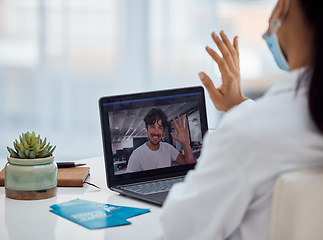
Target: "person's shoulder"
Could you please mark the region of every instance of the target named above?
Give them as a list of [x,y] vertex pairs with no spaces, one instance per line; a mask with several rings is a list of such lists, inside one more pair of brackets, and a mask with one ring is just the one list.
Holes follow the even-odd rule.
[[260,124],[279,124],[286,120],[290,116],[295,117],[300,114],[307,114],[307,96],[304,92],[304,86],[297,91],[297,86],[299,78],[304,73],[306,69],[299,69],[294,71],[287,73],[282,76],[260,97],[254,100],[248,100],[233,108],[224,115],[219,126],[224,125],[228,125],[230,128],[243,126],[245,128],[250,130],[254,127],[258,128]]

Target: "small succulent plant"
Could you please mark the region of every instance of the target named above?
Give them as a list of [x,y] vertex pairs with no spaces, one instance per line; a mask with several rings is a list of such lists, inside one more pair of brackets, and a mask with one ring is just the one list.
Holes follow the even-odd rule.
[[13,143],[14,147],[14,149],[11,148],[7,146],[7,148],[9,152],[11,157],[20,158],[43,158],[47,157],[52,156],[53,153],[56,147],[55,145],[53,148],[49,141],[46,145],[46,137],[43,141],[40,137],[40,135],[36,136],[34,130],[31,134],[30,132],[23,133],[19,137],[20,141],[19,143],[16,139]]

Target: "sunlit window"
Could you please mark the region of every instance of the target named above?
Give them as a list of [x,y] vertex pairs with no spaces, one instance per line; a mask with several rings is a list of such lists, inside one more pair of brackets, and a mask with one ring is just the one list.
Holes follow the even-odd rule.
[[[223,29],[232,40],[235,35],[239,36],[242,84],[244,92],[251,97],[259,97],[281,73],[276,66],[262,37],[268,26],[268,19],[275,1],[269,0],[248,1],[216,0],[78,0],[0,0],[0,123],[1,140],[0,157],[5,159],[7,146],[24,131],[34,131],[51,139],[52,143],[57,146],[56,157],[60,160],[78,159],[103,155],[97,101],[101,96],[179,87],[201,85],[198,75],[200,71],[208,72],[216,84],[221,84],[220,75],[215,64],[205,50],[206,45],[216,48],[210,36],[212,31],[218,32]],[[216,126],[221,114],[215,110],[207,95],[208,118],[211,129]]]

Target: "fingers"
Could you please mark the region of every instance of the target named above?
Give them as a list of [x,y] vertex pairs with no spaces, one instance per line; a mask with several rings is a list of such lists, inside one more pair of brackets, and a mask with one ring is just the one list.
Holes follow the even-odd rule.
[[171,131],[171,135],[177,142],[178,140],[178,139],[176,135],[172,132]]
[[176,130],[178,131],[178,129],[183,127],[184,128],[188,127],[187,126],[187,119],[185,122],[186,124],[184,124],[184,118],[183,115],[179,116],[180,115],[177,115],[178,123],[176,121],[174,117],[173,119],[174,125]]
[[174,117],[173,120],[174,126],[177,132],[178,129],[180,127],[178,126],[176,121]]
[[[233,61],[232,56],[230,50],[225,42],[225,38],[224,40],[221,34],[222,40],[220,38],[214,31],[211,35],[218,48],[222,54],[223,58],[226,62],[230,69],[231,69],[231,67],[235,65]],[[227,40],[228,43],[231,44],[228,39],[227,39],[225,35],[224,35]]]
[[[175,136],[172,132],[172,136],[173,136],[175,140],[178,140],[178,136],[181,135],[189,130],[188,129],[187,119],[182,115],[181,116],[177,115],[177,120],[178,118],[177,122],[174,117],[173,120],[173,121],[177,134],[176,138]],[[183,119],[185,118],[185,120]]]
[[234,37],[232,44],[223,31],[221,31],[219,36],[213,32],[212,37],[222,55],[222,57],[214,50],[207,46],[206,49],[208,53],[214,60],[216,62],[221,73],[222,85],[217,88],[214,85],[211,79],[203,72],[198,73],[203,84],[207,90],[212,101],[214,105],[217,109],[221,111],[225,111],[229,110],[232,106],[236,105],[238,101],[235,100],[241,98],[240,71],[238,37]]
[[204,73],[205,72],[200,72],[199,74],[200,80],[201,78],[202,83],[205,87],[206,88],[213,103],[217,108],[217,103],[222,101],[223,95],[223,94],[219,89],[215,88],[215,87],[212,81],[209,77],[209,76]]
[[178,114],[177,119],[178,117],[178,123],[180,128],[184,126],[183,123],[183,115],[179,116]]
[[189,127],[187,125],[187,119],[182,115],[181,114],[180,121],[180,125],[181,123],[180,127],[185,128]]
[[220,33],[220,34],[223,41],[230,53],[231,60],[232,59],[235,66],[237,67],[239,65],[237,65],[239,61],[238,46],[238,37],[236,36],[233,41],[233,46],[226,35],[222,30]]
[[236,60],[235,59],[238,68],[240,69],[240,64],[239,51],[238,40],[238,36],[235,36],[233,42],[233,47],[235,48],[236,52],[235,56]]
[[229,69],[227,64],[225,60],[218,55],[215,51],[208,46],[207,45],[206,50],[209,54],[214,60],[216,62],[221,73],[222,74],[226,75],[230,73],[230,69]]
[[239,53],[238,38],[238,36],[235,36],[233,42],[233,46],[237,52],[238,53]]
[[[220,33],[221,39],[214,31],[211,35],[218,48],[222,54],[223,58],[221,59],[224,59],[227,66],[231,71],[238,67],[239,63],[238,44],[238,40],[236,36],[234,40],[234,45],[232,45],[230,41],[226,35],[222,30]],[[220,57],[219,54],[217,59],[220,63]],[[219,67],[221,66],[218,63]],[[216,59],[214,59],[217,63]]]

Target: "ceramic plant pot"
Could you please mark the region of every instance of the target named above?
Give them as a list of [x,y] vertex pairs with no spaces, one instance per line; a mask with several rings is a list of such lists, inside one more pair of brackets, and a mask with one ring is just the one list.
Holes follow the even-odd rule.
[[43,199],[50,198],[56,196],[57,188],[57,165],[54,161],[54,156],[44,158],[26,159],[15,158],[11,157],[7,157],[8,162],[5,167],[5,189],[6,197],[13,199],[24,200],[30,200]]

